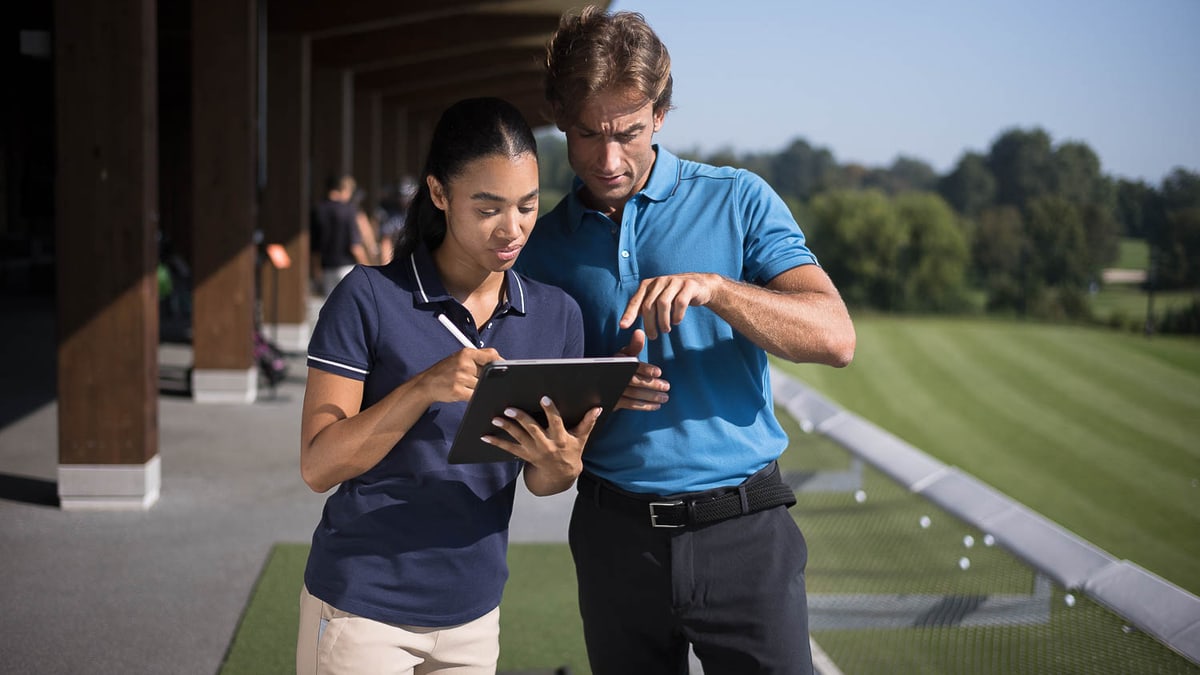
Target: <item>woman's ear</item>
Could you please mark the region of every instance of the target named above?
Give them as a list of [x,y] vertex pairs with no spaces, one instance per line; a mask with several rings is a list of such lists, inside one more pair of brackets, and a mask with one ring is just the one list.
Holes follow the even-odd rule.
[[443,211],[448,211],[448,201],[444,187],[434,176],[430,175],[426,177],[427,184],[429,188],[432,201],[437,208]]

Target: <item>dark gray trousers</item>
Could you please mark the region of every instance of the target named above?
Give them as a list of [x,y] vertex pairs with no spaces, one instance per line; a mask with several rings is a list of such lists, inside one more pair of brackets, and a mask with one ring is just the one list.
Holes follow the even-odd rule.
[[807,559],[807,544],[789,512],[782,506],[710,524],[678,529],[650,528],[649,520],[601,509],[588,494],[578,494],[568,532],[576,567],[580,606],[591,669],[595,675],[664,674],[687,675],[687,647],[690,642],[707,675],[812,675],[804,572]]

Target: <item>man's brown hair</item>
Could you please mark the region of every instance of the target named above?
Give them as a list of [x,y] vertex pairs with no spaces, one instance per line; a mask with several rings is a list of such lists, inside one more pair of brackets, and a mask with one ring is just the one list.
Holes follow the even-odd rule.
[[587,6],[578,14],[565,14],[547,46],[545,83],[545,95],[552,109],[555,123],[562,130],[574,122],[579,111],[588,97],[613,88],[632,87],[651,101],[655,112],[670,110],[672,82],[669,52],[640,13],[624,11],[609,14],[601,7]]

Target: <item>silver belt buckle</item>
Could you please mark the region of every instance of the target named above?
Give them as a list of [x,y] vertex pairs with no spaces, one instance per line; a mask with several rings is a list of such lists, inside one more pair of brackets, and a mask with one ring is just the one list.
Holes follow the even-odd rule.
[[667,507],[682,506],[684,502],[679,500],[668,502],[653,502],[649,503],[650,517],[651,526],[657,528],[678,528],[685,527],[685,524],[658,524],[658,515],[655,511],[655,507]]

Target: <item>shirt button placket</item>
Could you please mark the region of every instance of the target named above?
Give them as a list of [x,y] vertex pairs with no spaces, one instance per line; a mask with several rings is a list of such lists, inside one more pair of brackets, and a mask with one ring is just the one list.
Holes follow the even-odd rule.
[[618,243],[618,253],[619,257],[618,264],[622,280],[635,280],[637,275],[636,260],[633,251],[632,233],[634,229],[636,211],[633,207],[635,203],[631,202],[626,205],[619,228]]

